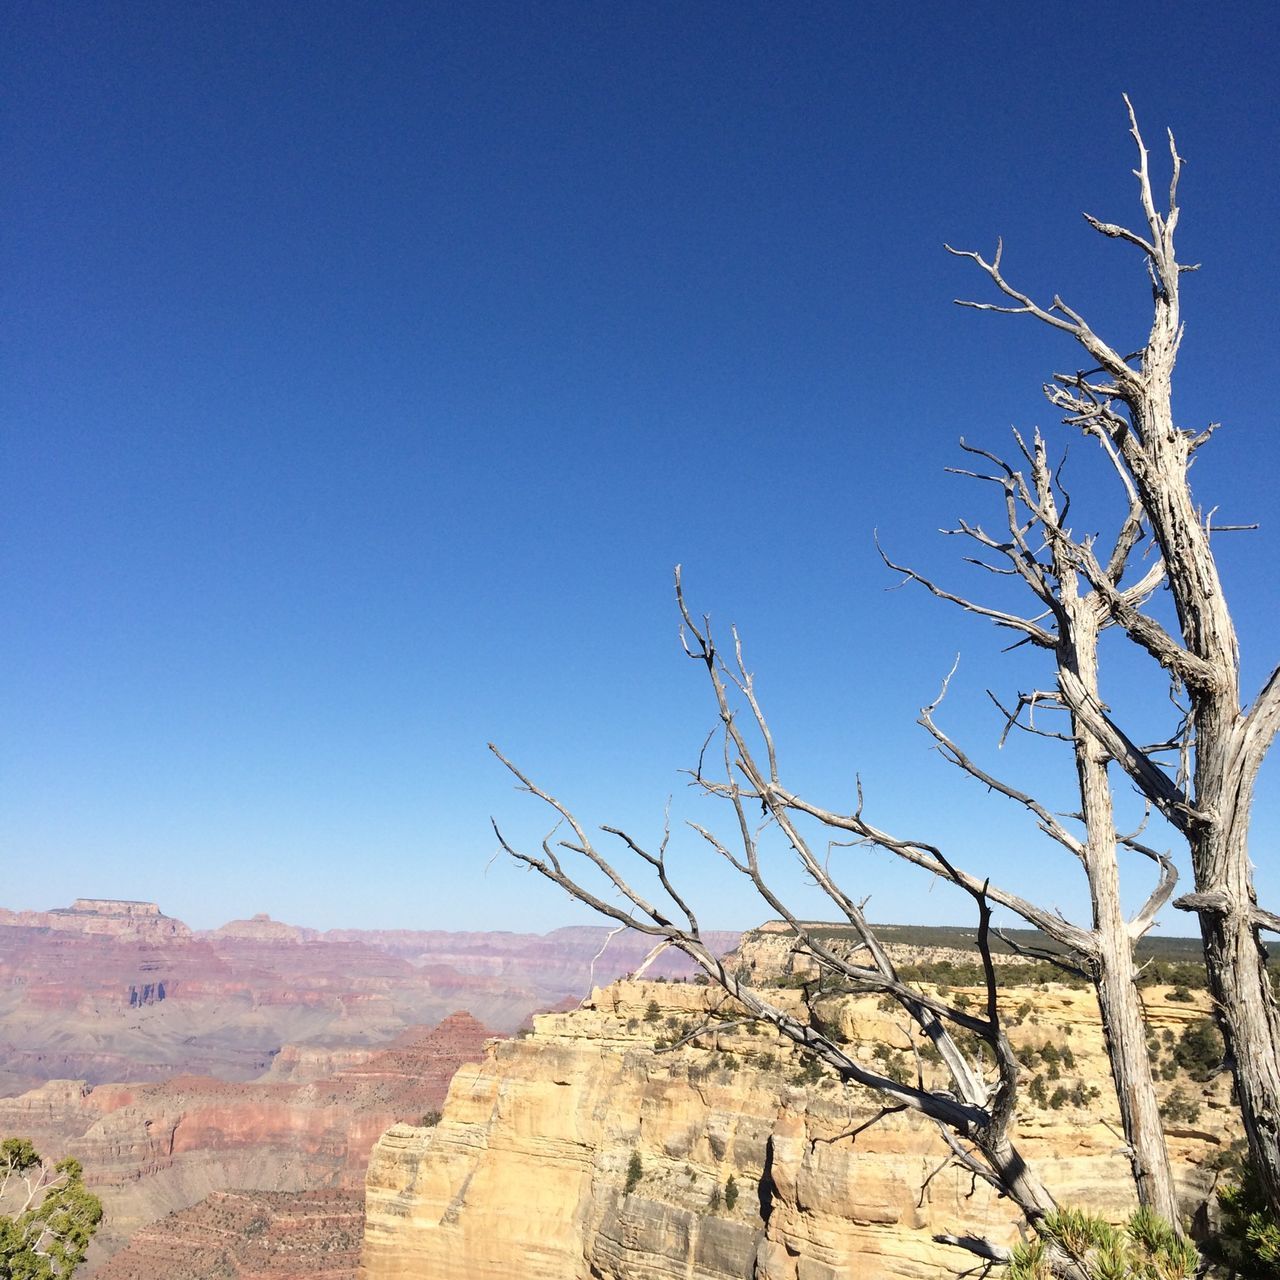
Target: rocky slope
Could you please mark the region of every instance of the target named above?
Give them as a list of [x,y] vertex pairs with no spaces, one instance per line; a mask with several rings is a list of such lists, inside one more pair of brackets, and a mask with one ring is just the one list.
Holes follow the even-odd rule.
[[362,1197],[357,1191],[321,1190],[296,1193],[274,1192],[216,1192],[194,1207],[171,1215],[139,1231],[127,1246],[94,1273],[98,1280],[296,1280],[356,1280],[363,1219]]
[[[1008,1241],[1016,1235],[1014,1214],[985,1187],[951,1169],[935,1173],[946,1152],[932,1127],[907,1113],[881,1118],[876,1096],[822,1077],[770,1034],[750,1035],[750,1028],[723,1029],[691,1046],[655,1054],[655,1037],[671,1040],[709,1016],[722,1001],[706,987],[642,982],[596,990],[579,1011],[536,1017],[531,1037],[489,1045],[481,1062],[458,1070],[438,1127],[396,1125],[375,1146],[368,1172],[362,1280],[508,1280],[743,1280],[925,1279],[954,1270],[963,1257],[931,1240],[934,1232],[975,1230]],[[1118,1217],[1130,1209],[1130,1182],[1112,1107],[1089,1091],[1106,1070],[1091,992],[1052,987],[1009,994],[1004,1011],[1015,1046],[1061,1080],[1058,1104],[1026,1102],[1019,1116],[1020,1144],[1061,1198]],[[1223,1149],[1230,1112],[1221,1082],[1199,1087],[1197,1118],[1169,1128],[1188,1208],[1202,1200],[1213,1179],[1212,1158]],[[855,1039],[905,1063],[908,1042],[893,1016],[865,998],[832,1011]],[[1204,1015],[1193,1003],[1173,1003],[1152,992],[1149,1015],[1155,1043],[1172,1040]]]
[[358,1195],[370,1149],[380,1133],[396,1121],[417,1120],[441,1106],[451,1076],[461,1062],[478,1055],[491,1032],[468,1014],[455,1014],[430,1031],[421,1028],[381,1051],[366,1050],[324,1078],[305,1071],[306,1051],[280,1055],[293,1060],[296,1070],[253,1083],[227,1083],[204,1077],[181,1076],[165,1082],[91,1087],[82,1081],[52,1081],[16,1098],[0,1099],[0,1133],[28,1135],[48,1155],[72,1154],[84,1164],[88,1186],[102,1198],[107,1217],[95,1246],[94,1260],[113,1253],[142,1226],[226,1188],[297,1192],[335,1187]]
[[[509,1032],[535,1009],[547,1009],[639,966],[650,940],[597,928],[568,929],[549,934],[333,931],[325,934],[257,916],[199,935],[152,904],[81,898],[69,909],[40,912],[0,911],[0,1096],[21,1092],[44,1080],[75,1078],[90,1082],[162,1080],[178,1073],[199,1073],[227,1080],[252,1080],[268,1068],[284,1043],[322,1048],[383,1043],[409,1026],[437,1022],[455,1009],[467,1008],[489,1026]],[[688,969],[681,957],[668,952],[652,971],[672,976]]]

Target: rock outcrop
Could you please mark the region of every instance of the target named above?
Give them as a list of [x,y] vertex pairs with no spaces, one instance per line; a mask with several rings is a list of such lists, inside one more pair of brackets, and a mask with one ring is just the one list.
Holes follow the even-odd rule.
[[[515,1274],[526,1280],[762,1280],[925,1280],[955,1269],[964,1256],[932,1240],[934,1232],[977,1232],[1007,1241],[1016,1237],[1015,1213],[984,1184],[942,1164],[947,1153],[933,1127],[910,1113],[881,1116],[877,1096],[825,1077],[772,1036],[741,1027],[713,1031],[690,1046],[655,1053],[655,1037],[676,1041],[687,1027],[724,1020],[723,998],[704,986],[625,982],[594,993],[577,1012],[536,1016],[531,1037],[489,1045],[483,1060],[456,1073],[437,1126],[395,1125],[376,1145],[368,1169],[362,1280],[505,1280]],[[1088,1089],[1106,1070],[1092,992],[1053,987],[1009,994],[1004,1011],[1016,1047],[1069,1047],[1069,1072],[1051,1060],[1071,1094],[1055,1106],[1027,1103],[1019,1117],[1019,1143],[1065,1203],[1084,1204],[1117,1219],[1131,1209],[1131,1185],[1113,1107]],[[1188,1207],[1204,1197],[1231,1112],[1220,1084],[1203,1086],[1203,1120],[1174,1130],[1173,1149]],[[897,1019],[868,997],[825,1012],[866,1048],[908,1045]],[[1204,1015],[1195,1005],[1168,1003],[1152,992],[1151,1025],[1157,1040]]]

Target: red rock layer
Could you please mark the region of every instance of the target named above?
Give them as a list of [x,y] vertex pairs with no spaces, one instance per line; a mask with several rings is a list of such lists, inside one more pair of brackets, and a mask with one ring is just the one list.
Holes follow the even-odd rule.
[[81,1082],[54,1081],[16,1098],[0,1099],[0,1133],[29,1135],[45,1155],[74,1155],[85,1166],[87,1183],[102,1199],[107,1213],[99,1253],[111,1253],[143,1226],[167,1212],[189,1206],[213,1191],[230,1188],[293,1191],[321,1188],[359,1190],[370,1150],[381,1133],[397,1121],[417,1122],[442,1106],[449,1081],[461,1063],[478,1059],[491,1032],[467,1013],[456,1013],[431,1030],[419,1027],[384,1050],[369,1051],[325,1079],[272,1079],[251,1083],[226,1083],[206,1077],[180,1076],[166,1082],[90,1087]]

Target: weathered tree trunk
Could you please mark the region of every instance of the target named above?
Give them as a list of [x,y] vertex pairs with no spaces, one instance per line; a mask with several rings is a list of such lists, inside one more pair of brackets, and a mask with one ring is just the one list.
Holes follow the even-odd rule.
[[[1081,718],[1072,712],[1072,733],[1084,832],[1083,858],[1090,892],[1094,938],[1093,977],[1112,1077],[1139,1202],[1179,1229],[1179,1209],[1146,1043],[1147,1031],[1136,980],[1131,933],[1121,905],[1113,793],[1108,775],[1110,754]],[[1069,668],[1089,695],[1098,698],[1098,633],[1105,614],[1095,594],[1079,595],[1079,576],[1061,548],[1053,548],[1064,617],[1060,622],[1059,665]],[[1041,449],[1037,457],[1042,502],[1053,506]]]
[[1099,912],[1100,949],[1096,990],[1109,1060],[1139,1202],[1151,1208],[1177,1227],[1181,1219],[1146,1043],[1147,1030],[1134,977],[1134,965],[1128,935],[1107,928],[1108,912]]
[[1255,741],[1241,707],[1238,643],[1210,543],[1207,524],[1195,506],[1188,480],[1189,438],[1174,425],[1169,384],[1179,332],[1176,286],[1157,302],[1153,340],[1144,359],[1145,393],[1132,407],[1143,447],[1125,450],[1142,460],[1133,473],[1162,553],[1187,650],[1204,664],[1188,673],[1196,744],[1190,812],[1184,824],[1197,890],[1184,904],[1198,910],[1209,982],[1239,1098],[1250,1154],[1274,1214],[1280,1219],[1280,1017],[1271,990],[1259,931],[1247,840],[1254,780],[1269,741]]
[[[1198,891],[1182,902],[1197,906],[1210,987],[1235,1084],[1251,1158],[1276,1218],[1280,1218],[1280,1016],[1270,985],[1255,916],[1246,837],[1249,796],[1247,789],[1230,797],[1234,820],[1221,824],[1212,821],[1202,835],[1191,842]],[[1197,795],[1198,805],[1212,812],[1216,808],[1202,792]]]
[[[1145,227],[1139,232],[1085,215],[1096,231],[1142,251],[1152,285],[1153,316],[1146,344],[1136,356],[1121,355],[1057,296],[1046,308],[1008,283],[1001,274],[999,250],[990,263],[972,251],[961,254],[977,263],[1011,304],[962,303],[982,309],[1029,316],[1072,337],[1095,365],[1088,372],[1058,373],[1045,391],[1068,423],[1098,441],[1114,463],[1139,517],[1126,537],[1128,550],[1137,542],[1143,522],[1151,531],[1178,616],[1177,637],[1141,609],[1143,587],[1120,589],[1123,553],[1113,574],[1093,558],[1091,539],[1074,540],[1059,526],[1076,566],[1106,602],[1111,620],[1184,686],[1190,702],[1189,726],[1181,744],[1194,761],[1189,786],[1174,778],[1117,726],[1103,700],[1060,667],[1060,686],[1076,717],[1188,842],[1196,891],[1174,904],[1198,912],[1210,987],[1238,1092],[1250,1153],[1273,1213],[1280,1219],[1280,1015],[1269,985],[1259,928],[1280,932],[1280,917],[1257,907],[1248,855],[1249,810],[1258,769],[1280,726],[1280,667],[1247,711],[1241,705],[1238,641],[1210,542],[1210,521],[1196,505],[1189,484],[1189,461],[1213,433],[1179,428],[1172,413],[1171,382],[1182,334],[1179,279],[1190,267],[1177,262],[1174,245],[1181,160],[1170,134],[1171,180],[1166,214],[1156,209],[1146,149],[1130,104],[1129,111]],[[987,613],[1008,626],[1007,616]]]

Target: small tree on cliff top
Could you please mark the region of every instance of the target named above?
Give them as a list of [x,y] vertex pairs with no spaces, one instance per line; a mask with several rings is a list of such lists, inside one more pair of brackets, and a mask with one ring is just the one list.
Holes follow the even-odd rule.
[[[1173,893],[1178,874],[1169,856],[1118,830],[1108,770],[1115,764],[1187,845],[1197,884],[1174,905],[1199,913],[1209,978],[1237,1085],[1253,1160],[1272,1211],[1280,1211],[1280,1019],[1268,984],[1259,929],[1280,930],[1280,918],[1256,905],[1247,853],[1249,806],[1259,765],[1280,724],[1280,667],[1249,707],[1241,703],[1238,648],[1211,545],[1212,525],[1192,501],[1189,462],[1213,432],[1177,427],[1171,408],[1171,375],[1181,335],[1178,264],[1173,247],[1181,159],[1171,138],[1168,212],[1156,208],[1144,144],[1130,109],[1144,233],[1086,216],[1092,228],[1143,253],[1154,298],[1150,334],[1139,352],[1122,356],[1057,296],[1043,307],[1004,279],[999,247],[992,260],[964,251],[1007,301],[961,305],[1033,318],[1072,339],[1089,356],[1087,370],[1055,374],[1044,390],[1068,427],[1096,444],[1107,465],[1091,496],[1116,502],[1115,532],[1108,543],[1073,533],[1069,499],[1043,437],[1015,435],[1016,461],[961,444],[978,465],[959,473],[992,486],[1001,507],[999,534],[965,521],[954,532],[976,544],[974,563],[1029,590],[1034,604],[1024,614],[958,595],[909,568],[888,563],[942,599],[988,619],[1052,657],[1052,683],[1010,699],[1005,727],[1058,740],[1071,755],[1080,808],[1068,819],[981,767],[938,726],[936,701],[920,720],[950,763],[1029,812],[1042,832],[1080,863],[1090,892],[1091,920],[1075,924],[956,865],[937,845],[887,832],[866,819],[860,790],[852,812],[814,804],[784,785],[775,744],[735,631],[727,654],[718,647],[707,618],[695,621],[675,580],[684,646],[708,677],[723,731],[714,772],[701,755],[692,781],[731,809],[732,842],[695,823],[691,829],[753,887],[794,932],[797,946],[846,989],[879,992],[896,1002],[941,1058],[952,1079],[944,1089],[896,1082],[830,1035],[794,1018],[721,964],[702,942],[696,914],[668,875],[665,838],[655,853],[613,827],[602,828],[656,885],[653,903],[599,850],[572,812],[497,753],[524,788],[557,811],[572,837],[543,843],[541,856],[518,851],[497,833],[505,850],[601,913],[682,949],[754,1016],[770,1022],[841,1077],[879,1089],[889,1111],[912,1108],[937,1121],[953,1161],[1007,1193],[1034,1226],[1056,1212],[1054,1199],[1015,1149],[1011,1132],[1018,1071],[999,1019],[988,939],[992,903],[1011,910],[1058,942],[1067,954],[1057,959],[1091,978],[1097,990],[1137,1191],[1143,1204],[1176,1224],[1177,1206],[1145,1046],[1132,949]],[[842,885],[801,824],[810,821],[883,849],[967,892],[976,906],[987,989],[985,1009],[973,1014],[903,983],[853,895]],[[1114,628],[1169,675],[1183,702],[1156,746],[1140,746],[1102,695],[1097,638]],[[764,876],[759,845],[764,834],[779,833],[858,939],[852,958],[800,923]],[[1130,919],[1120,909],[1119,860],[1125,851],[1150,860],[1156,880],[1142,908]],[[1046,1265],[1081,1276],[1084,1263],[1052,1232],[1043,1234]],[[1149,606],[1161,586],[1171,593],[1178,625],[1169,630]],[[605,878],[606,900],[561,859],[582,858]],[[954,1240],[991,1259],[1008,1253],[989,1242]],[[968,1052],[975,1036],[988,1050],[985,1059]]]
[[50,1166],[38,1155],[29,1139],[9,1138],[0,1143],[0,1232],[0,1280],[66,1280],[83,1261],[90,1241],[103,1218],[101,1202],[84,1187],[81,1165],[69,1157]]

